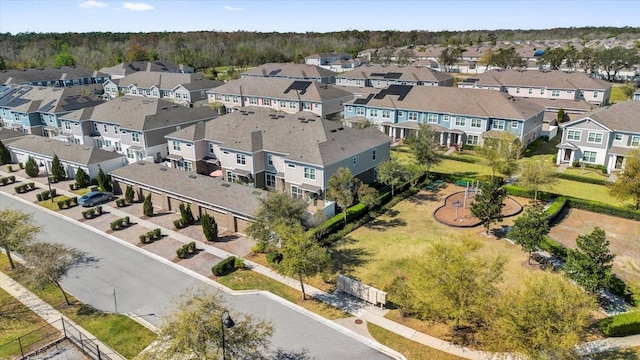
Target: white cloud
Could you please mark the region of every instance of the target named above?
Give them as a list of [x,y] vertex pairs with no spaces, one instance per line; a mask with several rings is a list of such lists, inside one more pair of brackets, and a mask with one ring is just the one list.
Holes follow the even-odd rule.
[[240,11],[244,10],[244,8],[228,6],[224,6],[224,9],[230,11]]
[[127,10],[136,11],[145,11],[152,10],[155,8],[154,7],[148,4],[144,3],[132,3],[126,2],[123,4],[123,8]]
[[101,2],[93,0],[89,0],[79,4],[79,7],[82,8],[104,8],[108,6],[106,3]]

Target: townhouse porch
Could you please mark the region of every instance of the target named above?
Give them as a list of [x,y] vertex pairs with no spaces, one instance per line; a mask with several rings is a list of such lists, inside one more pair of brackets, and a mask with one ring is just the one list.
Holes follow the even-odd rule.
[[[417,122],[393,123],[386,122],[381,124],[380,128],[385,134],[389,136],[395,141],[405,139],[416,134],[420,127],[420,123]],[[435,132],[439,133],[438,138],[438,145],[441,147],[460,147],[466,137],[464,131],[455,129],[450,129],[434,124],[428,124]]]

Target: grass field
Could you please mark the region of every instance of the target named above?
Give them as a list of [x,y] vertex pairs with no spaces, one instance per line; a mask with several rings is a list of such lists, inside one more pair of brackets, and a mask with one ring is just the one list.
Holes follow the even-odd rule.
[[385,329],[374,324],[367,323],[369,332],[376,340],[382,344],[395,349],[404,355],[409,360],[426,360],[430,359],[451,360],[464,359],[429,347],[413,341]]
[[610,101],[612,103],[618,103],[628,101],[628,100],[623,91],[621,86],[617,86],[613,85],[611,90]]
[[[72,306],[67,306],[59,289],[51,285],[41,289],[27,286],[30,291],[94,335],[100,340],[127,358],[133,358],[138,354],[148,345],[156,339],[156,334],[125,315],[119,315],[101,312],[83,304],[68,294]],[[7,256],[0,256],[0,269],[9,269]],[[10,270],[4,272],[19,282],[23,281],[18,274]]]

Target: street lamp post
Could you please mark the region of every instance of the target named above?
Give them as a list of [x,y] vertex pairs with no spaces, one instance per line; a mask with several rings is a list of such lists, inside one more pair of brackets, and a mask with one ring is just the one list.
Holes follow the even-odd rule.
[[227,309],[221,315],[220,321],[221,323],[222,346],[222,360],[226,360],[225,349],[225,340],[224,329],[233,327],[235,324],[231,318]]
[[45,167],[45,174],[47,178],[47,182],[49,191],[49,195],[51,202],[55,201],[53,199],[53,195],[51,190],[50,177],[49,179],[48,169],[46,163],[46,161],[41,160],[40,165]]

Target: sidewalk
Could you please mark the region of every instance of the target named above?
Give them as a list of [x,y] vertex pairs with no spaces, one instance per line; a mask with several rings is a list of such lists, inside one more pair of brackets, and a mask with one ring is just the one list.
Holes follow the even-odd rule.
[[0,271],[0,287],[9,294],[15,298],[43,319],[61,332],[64,331],[62,322],[58,321],[62,318],[80,331],[84,337],[93,341],[98,346],[101,351],[110,356],[114,355],[118,358],[125,359],[119,354],[96,338],[96,337],[80,326],[68,318],[21,285],[5,274]]
[[[495,354],[467,348],[430,336],[388,319],[384,317],[388,310],[381,309],[341,292],[329,293],[305,284],[305,292],[311,297],[345,311],[352,315],[409,339],[438,350],[464,358],[482,360],[492,358]],[[108,221],[120,217],[129,216],[131,222],[148,230],[120,230],[109,234],[127,242],[137,242],[137,234],[143,233],[154,228],[160,228],[163,234],[177,243],[182,244],[195,241],[198,249],[204,250],[189,260],[183,260],[177,263],[206,277],[210,276],[211,266],[225,258],[238,255],[219,248],[161,225],[157,222],[152,222],[153,218],[143,219],[119,208],[111,207],[108,203],[101,206],[111,216],[100,223],[93,220],[83,224],[105,232],[108,228]],[[631,347],[640,346],[640,335],[621,338],[607,339],[586,343],[579,346],[580,353],[584,355]],[[283,276],[268,268],[252,261],[244,260],[245,264],[252,270],[295,289],[301,291],[299,281]],[[15,194],[13,190],[14,186],[9,185],[4,187],[0,187],[1,191],[35,203],[37,190],[24,194]],[[170,260],[174,258],[176,246],[171,245],[171,251],[153,248],[148,246],[142,247],[143,251],[148,251]],[[70,181],[52,184],[60,194],[70,196],[77,196],[64,188]],[[46,186],[46,179],[26,179],[14,173],[17,182],[35,181]],[[69,217],[79,214],[78,207],[72,209],[59,211],[61,215]],[[198,256],[207,260],[204,264],[197,263]],[[156,243],[172,244],[166,238]]]

